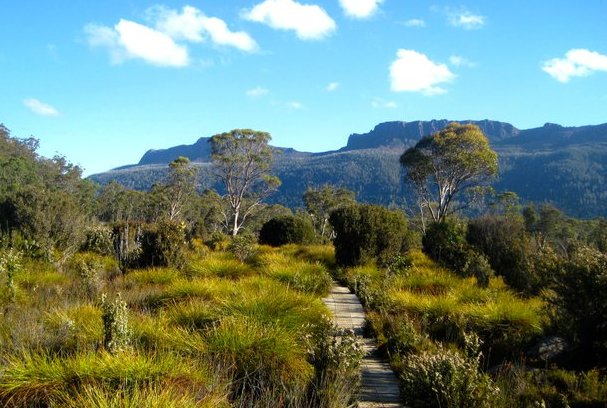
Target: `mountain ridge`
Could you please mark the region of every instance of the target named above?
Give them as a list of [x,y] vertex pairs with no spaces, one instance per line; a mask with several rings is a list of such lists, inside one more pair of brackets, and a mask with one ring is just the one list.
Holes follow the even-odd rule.
[[[487,119],[479,121],[463,120],[457,122],[477,124],[487,136],[492,147],[498,153],[500,161],[500,176],[494,183],[495,189],[515,191],[524,201],[550,202],[572,215],[583,217],[607,216],[607,169],[607,124],[567,127],[551,123],[535,128],[521,130],[511,124]],[[273,170],[284,182],[271,201],[293,207],[301,206],[301,195],[310,186],[319,186],[326,183],[342,186],[355,191],[361,201],[387,205],[402,205],[413,198],[402,181],[402,175],[398,159],[405,149],[415,144],[420,138],[440,130],[453,121],[442,119],[429,121],[393,121],[380,123],[368,132],[351,134],[346,145],[338,150],[317,153],[301,152],[291,148],[279,148],[283,153],[276,156]],[[112,180],[117,180],[129,188],[146,189],[166,175],[168,163],[180,156],[187,156],[196,166],[207,167],[210,161],[210,145],[206,136],[191,145],[181,145],[166,149],[148,150],[136,165],[125,166],[89,177],[103,185]],[[205,179],[204,186],[217,187],[211,179]]]

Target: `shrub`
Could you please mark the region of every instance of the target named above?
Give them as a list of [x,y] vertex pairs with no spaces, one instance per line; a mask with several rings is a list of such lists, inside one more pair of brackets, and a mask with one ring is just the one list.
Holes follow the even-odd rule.
[[470,260],[467,266],[467,271],[466,275],[475,277],[477,286],[483,288],[489,287],[490,279],[494,274],[492,269],[486,256],[478,252],[474,252],[470,257]]
[[227,249],[242,263],[243,263],[255,254],[255,236],[248,234],[242,234],[232,237],[231,241]]
[[104,293],[101,298],[102,304],[102,315],[104,335],[103,345],[106,350],[113,354],[130,348],[131,336],[132,335],[128,320],[128,311],[126,303],[121,298],[119,293],[113,301],[107,301],[107,297]]
[[21,268],[21,253],[11,248],[11,249],[2,251],[0,254],[0,273],[5,275],[6,288],[9,295],[9,299],[14,302],[16,295],[16,288],[14,280],[16,274]]
[[205,244],[211,249],[216,251],[223,250],[227,249],[228,245],[229,245],[230,239],[227,235],[218,231],[214,231],[216,232],[211,233],[209,237],[205,240]]
[[404,360],[402,369],[401,378],[404,395],[408,406],[423,408],[438,407],[442,408],[477,407],[490,407],[494,406],[493,402],[499,390],[487,375],[478,371],[479,357],[467,357],[458,352],[443,348],[439,348],[437,352],[423,352],[417,355],[411,355]]
[[143,230],[141,238],[141,253],[139,257],[139,266],[169,266],[179,268],[184,266],[185,262],[186,238],[185,231],[185,224],[167,220],[154,224],[147,225]]
[[84,242],[81,247],[82,251],[94,252],[103,255],[111,255],[113,252],[113,237],[111,228],[102,224],[90,225],[86,230]]
[[422,240],[423,250],[429,257],[448,267],[461,276],[466,276],[468,263],[472,254],[469,252],[466,240],[466,225],[453,219],[448,219],[443,222],[430,224],[427,228]]
[[287,215],[278,217],[271,219],[262,226],[259,238],[259,243],[270,245],[275,247],[290,244],[308,244],[313,242],[315,233],[312,223],[308,217],[298,216]]
[[360,366],[365,353],[361,344],[357,341],[357,337],[352,330],[340,329],[328,319],[320,322],[307,340],[309,341],[308,347],[309,359],[315,367],[315,377],[313,385],[311,406],[328,407],[341,407],[352,406],[360,387]]
[[498,275],[502,276],[508,285],[526,295],[537,294],[546,283],[546,277],[541,271],[538,254],[533,252],[522,221],[516,218],[484,217],[470,221],[468,226],[467,237],[468,242],[486,255],[491,267]]
[[571,259],[564,263],[555,278],[555,297],[550,299],[556,308],[555,317],[558,326],[570,336],[593,364],[601,364],[607,362],[607,296],[607,256],[594,249],[582,248]]
[[406,219],[402,213],[389,210],[379,206],[369,205],[354,205],[342,208],[331,213],[330,220],[336,234],[334,241],[336,263],[341,266],[351,266],[362,265],[369,261],[376,261],[381,264],[396,256],[401,254],[408,249],[409,243]]

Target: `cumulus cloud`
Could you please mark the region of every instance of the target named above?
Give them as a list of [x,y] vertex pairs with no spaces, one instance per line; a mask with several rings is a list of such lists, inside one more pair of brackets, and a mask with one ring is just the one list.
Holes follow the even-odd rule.
[[446,9],[449,24],[455,27],[459,27],[468,30],[472,30],[479,29],[485,26],[486,22],[486,17],[479,14],[475,14],[465,9],[451,9]]
[[474,67],[477,65],[475,63],[471,61],[464,57],[456,55],[453,55],[449,57],[449,63],[454,66],[457,67],[467,67],[469,68]]
[[246,32],[238,31],[231,31],[224,21],[215,17],[209,17],[194,7],[186,6],[180,12],[162,7],[156,6],[147,10],[147,14],[152,23],[152,27],[128,20],[122,19],[113,27],[95,24],[89,24],[83,28],[90,47],[107,48],[113,63],[120,63],[129,59],[141,59],[156,66],[181,67],[189,65],[191,61],[188,46],[178,42],[202,43],[209,39],[213,44],[233,47],[246,52],[254,52],[257,48],[257,44]]
[[187,48],[176,43],[169,35],[132,21],[122,19],[112,28],[100,25],[90,24],[85,27],[85,31],[90,46],[107,48],[110,54],[113,63],[120,63],[128,59],[141,59],[153,65],[172,67],[181,67],[189,65],[189,57]]
[[567,52],[564,58],[556,58],[543,62],[542,70],[546,72],[559,82],[566,83],[573,77],[580,77],[587,76],[596,71],[600,71],[607,72],[607,56],[596,52],[585,49],[572,49]]
[[382,99],[383,98],[379,98],[375,97],[377,98],[373,98],[371,102],[371,106],[376,109],[396,109],[398,106],[396,102]]
[[424,20],[420,19],[410,19],[406,21],[403,24],[408,27],[421,28],[426,26],[426,24]]
[[257,87],[250,89],[246,91],[246,95],[251,98],[259,98],[264,96],[268,94],[269,90],[265,88],[258,86]]
[[156,22],[156,29],[167,34],[176,40],[184,40],[197,43],[203,42],[208,36],[214,44],[225,46],[231,46],[246,52],[250,52],[254,51],[258,48],[257,44],[248,33],[241,31],[231,31],[225,21],[216,17],[209,17],[196,8],[191,6],[185,6],[180,12],[162,7],[157,7],[151,8],[148,12]]
[[135,58],[140,58],[155,65],[181,67],[189,64],[188,50],[185,46],[179,45],[168,35],[138,23],[127,20],[121,19],[115,27],[115,29],[119,36],[119,43],[126,49],[128,56]]
[[332,82],[328,84],[325,89],[327,92],[331,92],[335,91],[339,88],[340,84],[339,82]]
[[290,108],[297,110],[303,109],[304,107],[304,105],[300,102],[296,101],[292,101],[287,104]]
[[24,105],[28,108],[34,113],[41,116],[54,117],[59,116],[59,111],[54,107],[37,99],[33,98],[28,98],[23,101]]
[[383,0],[339,0],[339,2],[346,15],[353,18],[362,19],[368,18],[372,16],[378,8],[379,4],[383,2]]
[[324,9],[317,5],[302,4],[293,0],[266,0],[254,6],[251,10],[243,12],[243,17],[248,20],[268,25],[272,28],[282,30],[293,30],[301,40],[319,40],[329,35],[336,30],[336,23],[327,13]]
[[446,65],[433,62],[426,55],[413,50],[401,49],[397,53],[397,59],[391,64],[390,69],[391,89],[396,92],[420,92],[426,95],[433,95],[445,93],[447,91],[437,85],[449,82],[455,78],[455,76]]

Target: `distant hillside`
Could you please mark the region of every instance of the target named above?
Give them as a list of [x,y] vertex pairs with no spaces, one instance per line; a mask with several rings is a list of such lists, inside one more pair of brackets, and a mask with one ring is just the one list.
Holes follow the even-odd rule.
[[[607,216],[607,124],[578,127],[564,127],[554,124],[547,124],[539,128],[520,130],[508,123],[486,120],[482,121],[459,121],[479,125],[500,157],[500,178],[494,183],[497,190],[513,190],[524,200],[540,202],[549,201],[570,214],[579,217]],[[292,149],[281,149],[283,153],[276,156],[274,170],[284,183],[271,201],[294,207],[301,206],[301,197],[307,186],[318,186],[328,183],[346,187],[356,192],[360,201],[399,206],[406,201],[407,189],[403,184],[398,158],[406,148],[412,146],[422,137],[440,130],[452,121],[446,120],[380,123],[368,133],[351,135],[346,146],[337,151],[318,153],[299,152]],[[188,157],[203,169],[208,168],[210,157],[208,138],[200,138],[195,144],[178,146],[167,149],[147,151],[138,164],[91,176],[94,181],[104,184],[114,179],[131,188],[147,189],[166,174],[168,163],[181,155]],[[214,182],[207,177],[203,177],[204,185],[214,187]]]

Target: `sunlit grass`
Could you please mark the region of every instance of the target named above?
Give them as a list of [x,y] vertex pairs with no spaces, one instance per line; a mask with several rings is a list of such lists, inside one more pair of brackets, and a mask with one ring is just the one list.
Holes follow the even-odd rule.
[[43,354],[30,353],[19,356],[6,357],[4,367],[0,375],[0,402],[20,406],[29,406],[44,405],[63,394],[77,390],[84,386],[104,384],[116,388],[124,389],[137,386],[139,384],[182,384],[186,386],[195,386],[201,390],[205,389],[211,375],[202,367],[196,365],[191,361],[168,354],[148,356],[135,353],[123,353],[116,355],[104,353],[88,353],[66,358],[58,358]]
[[192,277],[211,277],[233,279],[238,279],[250,276],[256,273],[254,269],[249,265],[241,262],[234,258],[230,253],[211,253],[201,258],[191,261],[188,267],[187,274]]
[[141,285],[167,285],[175,281],[181,277],[180,272],[172,268],[150,268],[150,269],[130,271],[124,278],[125,283],[131,283]]

